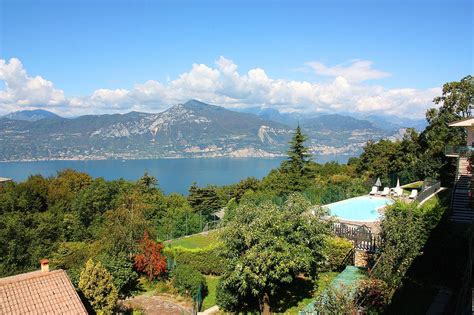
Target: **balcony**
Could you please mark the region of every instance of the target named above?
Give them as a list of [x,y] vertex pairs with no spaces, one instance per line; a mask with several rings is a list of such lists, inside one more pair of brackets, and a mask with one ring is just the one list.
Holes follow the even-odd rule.
[[474,146],[458,146],[447,145],[445,148],[444,152],[447,157],[464,157],[471,156],[474,152]]

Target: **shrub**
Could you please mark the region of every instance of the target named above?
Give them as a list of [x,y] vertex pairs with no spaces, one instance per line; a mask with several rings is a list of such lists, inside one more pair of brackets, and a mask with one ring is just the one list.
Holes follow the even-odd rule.
[[371,279],[361,280],[358,285],[356,292],[356,299],[359,305],[363,307],[371,314],[381,314],[389,301],[390,294],[389,289],[387,285],[384,281],[377,279],[373,278]]
[[329,286],[323,293],[316,298],[314,306],[314,309],[319,311],[320,314],[329,314],[348,315],[355,314],[357,310],[356,304],[354,300],[353,287],[349,286],[339,286],[337,287]]
[[352,248],[352,243],[344,238],[336,237],[329,237],[326,242],[323,253],[325,260],[322,270],[327,271],[337,271],[344,267],[343,265],[343,261],[347,254]]
[[115,287],[113,283],[111,274],[104,268],[100,262],[94,263],[90,258],[86,264],[80,275],[79,283],[78,287],[87,299],[93,308],[97,313],[108,314],[112,314],[113,311],[117,303],[118,297],[117,289]]
[[205,279],[203,275],[197,270],[187,265],[178,265],[172,272],[172,283],[176,290],[182,295],[188,295],[192,297],[196,296],[200,287],[201,287],[201,294],[203,299],[207,293],[207,284]]
[[383,240],[378,257],[379,261],[374,271],[374,276],[385,281],[392,289],[395,289],[401,284],[406,272],[410,267],[415,258],[421,254],[421,250],[429,234],[426,228],[426,222],[421,211],[415,203],[409,204],[398,202],[387,209],[381,224],[382,228],[382,236]]
[[173,259],[177,265],[185,264],[190,266],[204,274],[210,274],[219,275],[223,273],[225,264],[219,255],[220,247],[222,245],[213,245],[203,248],[189,249],[178,246],[176,247],[168,247],[164,248],[163,253],[166,257]]

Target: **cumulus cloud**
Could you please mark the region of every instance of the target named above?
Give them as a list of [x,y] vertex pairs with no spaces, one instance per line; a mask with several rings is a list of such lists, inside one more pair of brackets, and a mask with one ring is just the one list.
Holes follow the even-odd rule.
[[391,75],[390,73],[384,71],[378,70],[372,68],[372,62],[367,60],[353,60],[344,64],[340,64],[332,67],[329,67],[322,63],[317,61],[309,62],[305,64],[313,69],[316,74],[325,76],[336,77],[343,77],[349,81],[355,82],[359,82],[368,80],[379,79],[387,77]]
[[98,89],[89,96],[66,98],[63,91],[53,87],[52,83],[39,76],[29,77],[18,59],[12,59],[8,62],[0,59],[0,80],[5,82],[4,89],[0,91],[0,113],[36,106],[52,107],[56,112],[68,115],[75,115],[87,113],[104,113],[127,112],[131,110],[157,112],[176,104],[193,98],[206,102],[230,108],[241,108],[258,106],[274,108],[284,112],[348,112],[387,113],[399,116],[422,117],[426,109],[431,106],[433,97],[440,94],[440,88],[435,88],[422,90],[410,88],[396,89],[387,89],[380,85],[361,84],[362,81],[389,76],[386,72],[372,69],[370,61],[354,61],[346,65],[328,67],[320,63],[309,63],[318,73],[334,77],[330,82],[317,82],[290,80],[269,77],[263,68],[255,68],[241,74],[237,65],[231,60],[221,56],[213,66],[202,64],[193,64],[190,70],[173,79],[162,82],[151,80],[135,85],[130,89]]
[[51,81],[46,80],[40,76],[30,77],[24,68],[20,60],[13,58],[8,62],[0,58],[0,81],[4,81],[4,88],[0,92],[0,106],[5,110],[18,108],[39,107],[47,106],[48,107],[61,106],[67,101],[62,90],[56,89]]

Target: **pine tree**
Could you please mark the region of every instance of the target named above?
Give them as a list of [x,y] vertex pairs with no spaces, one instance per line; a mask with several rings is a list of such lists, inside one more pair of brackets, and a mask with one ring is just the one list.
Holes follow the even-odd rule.
[[219,198],[214,188],[210,186],[203,188],[198,187],[194,182],[189,190],[188,201],[189,203],[196,213],[200,213],[205,216],[209,216],[219,210],[222,206]]
[[100,314],[112,314],[117,303],[118,293],[113,283],[112,275],[104,268],[100,262],[94,263],[92,259],[89,259],[81,272],[78,286],[95,311]]
[[308,138],[303,134],[299,125],[296,129],[293,138],[289,141],[290,147],[287,153],[288,155],[288,160],[284,163],[282,168],[284,173],[288,176],[288,192],[304,190],[308,183],[310,178],[310,170],[309,166],[311,161],[311,155],[308,148],[303,144]]

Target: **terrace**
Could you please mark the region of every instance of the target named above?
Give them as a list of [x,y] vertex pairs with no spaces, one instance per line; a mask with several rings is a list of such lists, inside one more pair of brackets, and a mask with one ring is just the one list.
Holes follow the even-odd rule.
[[467,156],[473,154],[474,154],[474,146],[459,146],[447,145],[444,150],[445,156],[450,157],[460,157]]

